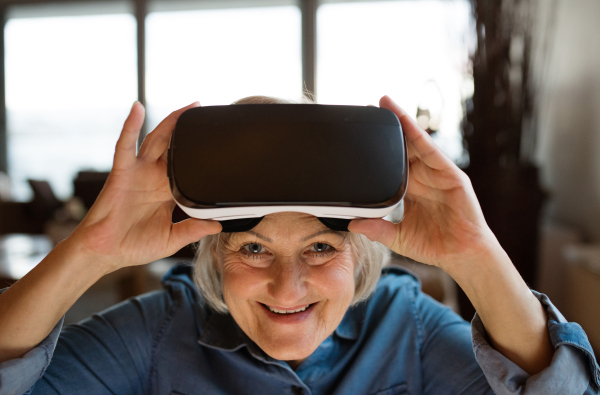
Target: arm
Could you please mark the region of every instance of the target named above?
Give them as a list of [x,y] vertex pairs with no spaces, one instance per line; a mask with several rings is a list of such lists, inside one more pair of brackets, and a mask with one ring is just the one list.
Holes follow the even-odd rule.
[[538,300],[534,297],[487,225],[468,177],[446,157],[425,132],[399,107],[389,97],[382,97],[380,106],[395,112],[399,119],[407,139],[411,175],[405,199],[405,211],[403,220],[399,224],[377,219],[367,219],[353,220],[349,226],[350,231],[363,233],[370,239],[380,242],[396,252],[421,262],[437,266],[449,273],[463,289],[476,308],[484,325],[491,345],[508,359],[530,374],[536,374],[551,364],[554,352],[547,328],[545,312]]
[[492,347],[488,342],[484,325],[476,313],[471,325],[474,353],[490,384],[498,394],[582,394],[589,395],[598,393],[598,378],[599,370],[592,349],[582,328],[577,323],[569,323],[552,304],[545,295],[532,291],[533,295],[541,302],[548,318],[547,326],[549,331],[552,344],[555,350],[551,365],[532,377]]
[[39,264],[28,274],[0,295],[0,362],[6,361],[20,357],[33,348],[47,336],[65,313],[85,291],[101,277],[108,272],[105,266],[87,255],[80,252],[78,246],[71,246],[70,240],[66,240],[61,243]]
[[482,253],[478,261],[466,261],[448,270],[448,272],[465,292],[474,306],[486,329],[490,344],[499,352],[531,375],[538,373],[550,365],[554,352],[547,327],[547,318],[543,307],[527,286],[506,254],[496,241],[494,251]]
[[417,291],[414,295],[423,336],[422,349],[423,393],[437,395],[441,393],[464,394],[496,394],[500,395],[553,394],[596,394],[594,387],[595,380],[590,381],[587,365],[591,365],[591,371],[598,372],[593,354],[582,329],[576,324],[567,322],[545,296],[534,291],[531,293],[541,302],[548,317],[547,323],[555,352],[551,364],[537,375],[530,375],[491,346],[488,341],[485,328],[479,316],[475,317],[470,325],[447,307],[439,304],[427,295]]
[[22,357],[46,338],[64,314],[83,293],[102,276],[123,267],[144,264],[172,254],[184,246],[201,238],[206,235],[219,232],[222,228],[218,222],[192,219],[173,224],[171,218],[174,207],[166,174],[166,151],[170,135],[180,114],[189,108],[197,106],[197,102],[173,113],[147,136],[137,156],[136,151],[137,140],[144,117],[144,107],[136,102],[133,106],[116,146],[113,168],[100,195],[85,218],[69,238],[61,243],[32,271],[0,295],[0,364]]

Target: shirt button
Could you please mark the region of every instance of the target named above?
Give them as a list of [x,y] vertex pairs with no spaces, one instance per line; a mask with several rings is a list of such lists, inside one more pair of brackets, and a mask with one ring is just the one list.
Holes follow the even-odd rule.
[[293,395],[304,395],[304,393],[305,393],[303,388],[298,386],[292,386],[292,391]]

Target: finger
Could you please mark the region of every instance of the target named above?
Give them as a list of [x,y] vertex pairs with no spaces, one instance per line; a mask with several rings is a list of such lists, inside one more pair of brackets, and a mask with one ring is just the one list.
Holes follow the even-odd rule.
[[415,121],[399,106],[388,96],[383,96],[380,100],[380,107],[385,108],[395,113],[399,119],[404,133],[408,142],[409,154],[409,160],[412,154],[416,155],[419,159],[423,160],[428,166],[438,169],[446,169],[450,167],[454,167],[454,163],[444,154],[425,131],[421,129]]
[[460,176],[460,172],[450,172],[436,169],[430,167],[421,160],[416,160],[411,163],[409,168],[410,176],[410,181],[415,180],[429,187],[441,190],[447,190],[459,187],[462,185],[463,181]]
[[363,234],[372,241],[376,241],[397,252],[398,240],[397,241],[398,233],[398,228],[402,224],[394,224],[386,220],[380,219],[354,219],[349,223],[348,228],[350,232]]
[[417,155],[416,154],[416,150],[411,142],[407,140],[406,142],[407,144],[407,152],[409,160],[409,162],[413,162],[415,159],[419,159]]
[[194,219],[196,218],[191,218],[172,225],[171,232],[171,238],[170,247],[173,254],[188,244],[198,241],[204,237],[211,234],[216,234],[222,231],[222,225],[217,221]]
[[164,150],[160,157],[159,161],[163,163],[165,165],[167,165],[168,161],[168,150]]
[[191,108],[200,106],[200,102],[195,102],[191,104],[173,112],[168,116],[150,133],[146,136],[138,154],[138,156],[146,160],[154,162],[158,160],[163,153],[167,150],[172,132],[176,125],[178,119],[182,113]]
[[140,102],[136,101],[133,105],[127,118],[125,121],[122,131],[116,145],[113,166],[115,168],[124,168],[134,163],[136,156],[137,143],[140,131],[144,121],[145,111],[144,107]]

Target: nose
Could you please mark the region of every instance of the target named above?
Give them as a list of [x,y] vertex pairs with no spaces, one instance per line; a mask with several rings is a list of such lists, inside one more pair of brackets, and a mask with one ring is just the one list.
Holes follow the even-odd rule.
[[279,262],[273,266],[273,271],[269,285],[269,295],[279,307],[295,307],[305,302],[305,298],[308,292],[307,283],[307,270],[302,262]]

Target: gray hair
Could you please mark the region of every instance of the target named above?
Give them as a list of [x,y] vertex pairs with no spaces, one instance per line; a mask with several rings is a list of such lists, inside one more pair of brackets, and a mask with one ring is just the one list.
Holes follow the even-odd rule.
[[[222,273],[218,257],[218,253],[234,234],[230,233],[218,233],[220,234],[206,236],[197,243],[197,247],[193,277],[196,285],[206,304],[217,312],[228,313],[228,308],[223,298],[222,281]],[[381,243],[371,241],[364,235],[350,232],[347,236],[347,240],[357,261],[357,266],[355,270],[355,290],[351,305],[358,303],[368,298],[373,291],[380,276],[384,261],[389,252]],[[264,96],[251,96],[237,101],[232,104],[290,104],[298,102]],[[314,103],[314,99],[309,92],[305,92],[301,103]]]

